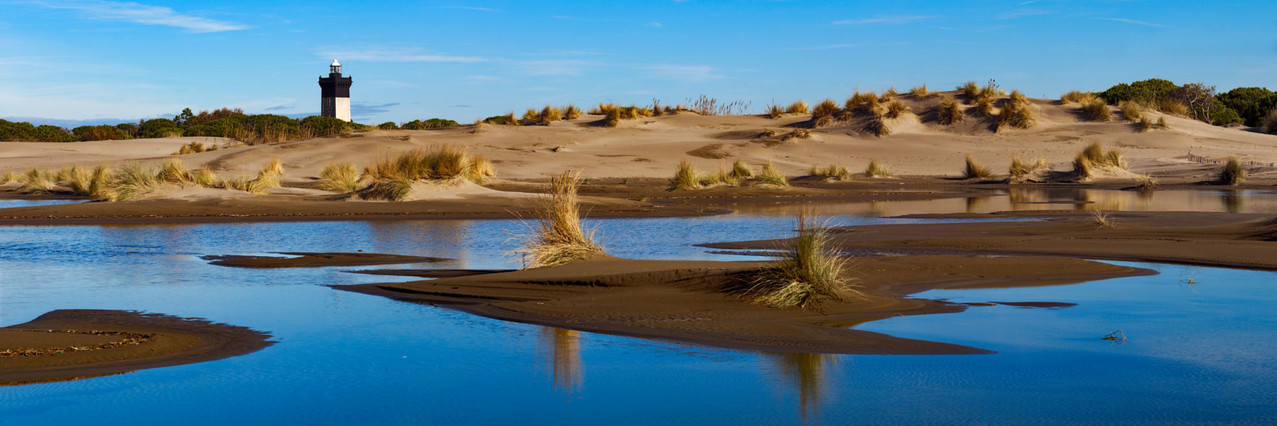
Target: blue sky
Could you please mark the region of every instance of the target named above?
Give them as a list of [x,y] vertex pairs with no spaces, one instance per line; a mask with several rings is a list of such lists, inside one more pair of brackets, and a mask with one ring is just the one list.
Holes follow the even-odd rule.
[[1277,87],[1277,6],[1274,2],[1108,1],[837,2],[833,1],[467,2],[347,2],[307,1],[134,2],[46,0],[0,1],[0,117],[40,117],[64,119],[133,119],[172,115],[187,106],[195,110],[237,106],[250,113],[303,114],[319,111],[317,78],[338,58],[354,81],[352,96],[354,120],[368,124],[438,117],[465,121],[548,104],[649,103],[654,97],[669,105],[705,94],[723,101],[746,101],[758,112],[773,101],[844,99],[853,90],[907,89],[922,83],[945,91],[965,81],[995,79],[1004,88],[1018,88],[1033,97],[1055,97],[1068,90],[1102,90],[1116,83],[1158,77],[1181,83],[1203,81],[1224,91],[1239,86]]

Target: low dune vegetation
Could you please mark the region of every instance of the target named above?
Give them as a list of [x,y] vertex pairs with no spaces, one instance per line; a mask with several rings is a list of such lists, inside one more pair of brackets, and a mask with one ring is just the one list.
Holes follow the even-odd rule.
[[1024,160],[1018,155],[1013,155],[1008,173],[1010,182],[1015,183],[1020,183],[1025,181],[1038,173],[1048,170],[1049,166],[1045,159],[1039,158],[1035,161],[1031,163]]
[[850,170],[846,166],[834,163],[824,167],[812,166],[809,170],[809,175],[826,179],[843,180],[850,178],[851,174]]
[[757,183],[762,184],[781,186],[789,186],[788,181],[784,174],[778,170],[770,160],[764,166],[758,174],[755,179]]
[[1013,90],[1009,98],[1003,102],[1002,108],[995,125],[997,130],[1008,128],[1027,129],[1032,127],[1035,123],[1035,117],[1031,108],[1030,103],[1027,98],[1017,90]]
[[947,96],[943,96],[935,108],[935,112],[938,122],[943,125],[950,125],[964,121],[965,117],[965,113],[960,104],[951,97]]
[[578,191],[581,184],[579,173],[567,171],[551,179],[549,192],[540,198],[537,205],[537,215],[535,224],[529,226],[529,233],[515,238],[521,242],[521,247],[509,253],[521,257],[524,261],[525,269],[558,266],[605,254],[604,250],[596,241],[594,232],[587,232],[581,223]]
[[899,100],[893,100],[887,105],[885,114],[883,115],[887,118],[894,119],[899,118],[912,112],[909,106]]
[[1220,184],[1234,186],[1241,184],[1246,178],[1246,172],[1239,160],[1235,157],[1230,157],[1219,173],[1218,180]]
[[1132,101],[1124,101],[1118,104],[1118,108],[1124,119],[1134,122],[1140,122],[1143,118],[1143,107],[1136,102]]
[[346,162],[325,165],[320,174],[320,187],[325,190],[344,193],[351,193],[359,190],[366,186],[362,174],[353,163]]
[[990,178],[993,176],[989,169],[977,162],[971,153],[965,156],[965,163],[963,171],[963,176],[968,179],[985,179]]
[[159,185],[166,183],[238,190],[254,193],[265,193],[267,189],[279,186],[279,180],[283,173],[283,167],[275,159],[257,174],[257,178],[237,177],[221,180],[206,166],[192,171],[178,158],[170,158],[159,166],[131,163],[114,168],[99,166],[90,171],[77,165],[60,171],[32,169],[18,179],[22,184],[16,191],[29,194],[41,194],[57,192],[86,197],[95,201],[125,201],[150,192]]
[[790,104],[786,109],[786,113],[791,114],[805,114],[809,113],[809,108],[807,103],[801,99]]
[[876,159],[871,159],[864,172],[867,177],[876,178],[894,177],[894,173],[890,171],[890,169],[883,165]]
[[927,99],[934,96],[937,96],[937,94],[929,91],[927,84],[922,84],[922,85],[911,88],[909,93],[915,98],[920,100]]
[[426,149],[416,149],[393,156],[384,157],[373,164],[364,168],[363,177],[372,183],[357,192],[362,199],[399,201],[405,198],[411,190],[413,183],[420,181],[451,181],[459,179],[465,179],[475,182],[480,182],[489,177],[496,176],[490,161],[483,157],[471,157],[464,148],[448,145],[436,145]]
[[736,160],[729,169],[724,163],[720,163],[716,172],[702,175],[688,160],[684,159],[680,163],[674,176],[669,179],[668,190],[675,191],[690,190],[720,185],[739,186],[752,180],[759,181],[758,177],[748,165],[740,160]]
[[1270,134],[1277,134],[1277,108],[1268,114],[1265,119],[1263,127],[1263,132]]
[[1081,104],[1081,110],[1084,116],[1093,121],[1109,121],[1111,118],[1111,112],[1108,104],[1102,98],[1093,98]]
[[1079,103],[1079,104],[1088,102],[1095,97],[1092,94],[1075,90],[1068,92],[1061,96],[1060,101],[1061,104],[1075,103]]
[[743,293],[754,302],[776,308],[793,308],[806,309],[815,308],[824,300],[839,301],[847,300],[847,293],[854,293],[845,270],[849,265],[847,259],[838,255],[831,243],[827,228],[822,220],[816,218],[812,211],[802,210],[795,218],[795,234],[781,250],[779,257],[772,265],[758,271]]
[[1094,143],[1087,147],[1076,156],[1073,164],[1074,168],[1074,173],[1080,177],[1091,177],[1095,168],[1127,169],[1127,164],[1119,149],[1104,150],[1102,144]]
[[812,110],[812,121],[815,127],[823,127],[832,124],[839,115],[840,110],[837,104],[832,99],[825,99]]
[[1137,188],[1142,191],[1152,191],[1157,189],[1159,183],[1157,178],[1151,175],[1147,174],[1142,174],[1137,176]]

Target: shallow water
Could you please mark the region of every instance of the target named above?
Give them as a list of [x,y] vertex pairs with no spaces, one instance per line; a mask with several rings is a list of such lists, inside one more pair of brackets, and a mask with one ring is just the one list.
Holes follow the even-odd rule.
[[47,205],[69,204],[80,203],[84,201],[80,200],[37,200],[15,199],[0,199],[0,209],[9,208],[34,206]]
[[[210,266],[198,257],[209,254],[260,254],[277,251],[364,251],[454,258],[446,263],[378,267],[493,268],[518,266],[520,259],[503,257],[511,233],[522,229],[516,221],[400,221],[146,226],[0,227],[0,327],[25,322],[49,310],[67,308],[130,309],[209,319],[270,332],[278,343],[261,351],[229,359],[70,382],[0,388],[0,424],[45,424],[104,419],[122,423],[258,424],[597,423],[872,423],[929,422],[960,423],[1152,423],[1209,421],[1271,423],[1277,420],[1277,402],[1267,392],[1277,386],[1277,295],[1273,273],[1209,268],[1132,264],[1161,270],[1161,274],[1049,288],[932,291],[918,296],[964,302],[1048,301],[1078,303],[1065,309],[974,307],[961,314],[904,317],[865,324],[861,329],[989,348],[998,354],[973,356],[849,356],[751,353],[578,332],[491,320],[437,308],[328,289],[323,285],[392,281],[400,278],[343,273],[347,268],[255,270]],[[694,243],[781,237],[790,226],[788,218],[743,214],[695,219],[623,219],[594,221],[610,252],[623,257],[663,259],[749,259],[711,253]],[[890,222],[843,215],[835,225]],[[1124,345],[1100,339],[1119,328],[1129,338]]]

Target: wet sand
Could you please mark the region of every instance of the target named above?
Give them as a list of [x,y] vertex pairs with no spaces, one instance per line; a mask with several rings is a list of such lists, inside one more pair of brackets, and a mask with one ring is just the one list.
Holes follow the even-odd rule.
[[97,310],[55,310],[26,323],[0,328],[0,386],[70,380],[123,373],[143,369],[210,361],[254,352],[273,344],[268,334],[242,327],[213,323],[203,320],[127,311]]
[[[985,215],[928,215],[919,217],[940,218],[1021,219],[1016,222],[972,222],[937,224],[880,225],[838,228],[833,231],[833,243],[842,251],[858,255],[938,253],[1065,256],[1083,258],[1181,264],[1265,270],[1277,270],[1277,219],[1270,216],[1221,213],[1155,212],[1111,214],[1112,228],[1100,228],[1087,213],[1065,212],[1008,212]],[[724,249],[771,249],[781,244],[781,239],[709,244],[703,246]]]
[[[752,272],[766,264],[758,262],[709,262],[633,260],[602,258],[559,267],[475,275],[416,282],[333,286],[338,289],[445,307],[497,319],[585,331],[749,350],[788,352],[865,354],[981,354],[988,350],[945,343],[908,339],[852,329],[857,324],[896,316],[961,312],[967,305],[907,297],[929,289],[987,286],[1032,286],[1066,284],[1106,278],[1152,274],[1153,271],[1069,258],[1041,257],[911,256],[855,259],[848,272],[855,277],[856,294],[849,294],[846,302],[825,301],[815,310],[767,308],[739,295],[739,291]],[[1056,302],[1020,302],[1020,306],[1063,307]]]
[[449,260],[442,258],[372,253],[320,253],[298,252],[279,252],[278,254],[294,257],[225,255],[210,255],[200,257],[213,265],[244,268],[284,268],[307,267],[358,266],[375,265],[417,263],[431,263]]

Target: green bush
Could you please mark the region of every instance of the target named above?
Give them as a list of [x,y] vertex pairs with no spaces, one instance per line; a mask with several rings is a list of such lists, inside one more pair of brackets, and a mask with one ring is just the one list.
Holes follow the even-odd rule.
[[399,127],[405,130],[417,130],[440,129],[458,126],[457,122],[453,120],[442,119],[438,118],[431,118],[426,120],[414,120],[410,122],[404,123]]
[[1171,99],[1171,95],[1179,86],[1168,80],[1156,78],[1138,81],[1129,84],[1123,83],[1113,86],[1098,95],[1108,103],[1114,105],[1122,101],[1135,101],[1145,104],[1154,104]]
[[1234,89],[1216,96],[1216,100],[1224,106],[1233,110],[1239,115],[1245,125],[1254,127],[1263,126],[1267,113],[1277,107],[1277,93],[1264,88],[1256,87],[1243,87]]
[[138,130],[138,136],[142,138],[157,138],[181,136],[184,130],[173,120],[159,118],[157,119],[147,120],[142,122]]
[[35,126],[27,122],[12,122],[0,119],[0,141],[22,141],[45,142],[67,142],[80,141],[79,137],[59,127],[47,125]]
[[82,141],[113,140],[123,140],[132,138],[129,133],[115,126],[107,125],[99,125],[95,126],[80,126],[71,131]]
[[392,121],[388,121],[380,124],[377,127],[382,130],[396,130],[400,128],[396,123]]
[[1216,102],[1216,107],[1211,112],[1211,121],[1213,125],[1222,126],[1238,123],[1242,123],[1245,121],[1237,111],[1218,102]]

